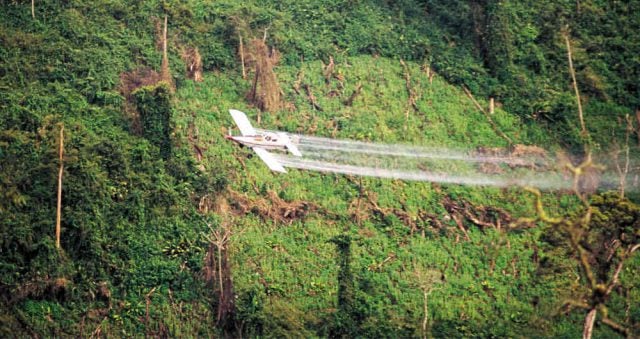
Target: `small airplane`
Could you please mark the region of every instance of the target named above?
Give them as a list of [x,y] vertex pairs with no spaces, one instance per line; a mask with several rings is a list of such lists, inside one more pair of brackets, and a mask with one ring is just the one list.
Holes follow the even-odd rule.
[[251,147],[256,154],[261,158],[272,171],[286,173],[285,168],[275,158],[272,154],[267,151],[275,149],[286,150],[296,156],[302,156],[299,150],[286,133],[280,132],[258,132],[253,128],[245,113],[232,109],[228,110],[239,129],[242,136],[234,136],[230,133],[225,138],[233,141],[243,146]]

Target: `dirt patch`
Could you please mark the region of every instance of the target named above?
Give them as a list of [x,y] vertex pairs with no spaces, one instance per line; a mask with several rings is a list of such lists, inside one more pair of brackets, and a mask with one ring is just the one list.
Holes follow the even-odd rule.
[[254,69],[254,80],[250,91],[247,96],[248,100],[262,111],[275,112],[283,107],[282,96],[282,92],[275,73],[273,69],[280,59],[280,53],[274,48],[269,48],[263,40],[259,39],[253,39],[249,45],[248,52],[244,58],[248,65]]
[[8,304],[15,304],[26,299],[43,299],[63,301],[67,299],[68,293],[72,287],[72,282],[68,279],[64,277],[59,277],[55,278],[47,276],[37,276],[20,285],[10,293],[12,294],[4,299],[8,300]]
[[479,171],[486,174],[497,174],[504,173],[506,169],[525,168],[541,171],[547,170],[552,167],[549,163],[549,158],[547,152],[543,148],[533,145],[528,145],[516,144],[508,148],[479,146],[472,155],[485,157],[487,161],[478,163]]
[[124,109],[125,115],[131,122],[132,130],[137,134],[142,135],[142,126],[139,113],[136,110],[132,93],[137,89],[144,86],[149,86],[157,83],[162,80],[161,75],[157,72],[150,68],[141,68],[127,72],[120,73],[120,83],[118,89],[120,93],[125,99]]
[[451,197],[447,196],[441,201],[444,207],[456,223],[460,231],[464,234],[465,238],[469,239],[467,231],[468,229],[463,221],[467,221],[477,226],[483,231],[489,228],[493,228],[499,230],[505,229],[509,225],[514,222],[514,218],[506,211],[497,207],[481,205],[474,205],[467,201],[463,200],[459,201],[451,199]]
[[273,220],[291,225],[292,222],[306,218],[310,213],[321,210],[319,206],[311,202],[305,201],[286,201],[278,196],[278,194],[270,190],[266,192],[266,197],[261,197],[251,198],[246,195],[228,188],[229,210],[236,215],[245,215],[251,213],[258,215],[264,220]]
[[194,81],[199,82],[203,81],[203,74],[202,76],[203,69],[202,60],[201,56],[197,47],[182,47],[181,50],[181,57],[185,64],[186,70],[186,74],[189,79],[193,79]]
[[353,178],[347,177],[351,183],[360,187],[360,192],[359,197],[355,198],[350,204],[349,209],[351,211],[351,217],[359,225],[364,221],[368,220],[372,216],[376,216],[380,219],[385,219],[390,216],[394,216],[400,220],[402,224],[408,227],[412,235],[416,232],[424,232],[425,225],[430,224],[434,224],[441,225],[435,216],[422,211],[416,215],[408,212],[406,206],[401,202],[401,208],[389,207],[381,207],[377,202],[378,198],[376,193],[365,189]]
[[531,156],[537,156],[543,158],[547,158],[547,151],[542,148],[534,145],[530,145],[514,144],[510,149],[510,156],[514,157]]
[[147,67],[145,67],[126,72],[120,73],[120,79],[119,92],[126,98],[128,102],[132,102],[133,100],[131,93],[137,89],[143,86],[147,86],[152,85],[158,83],[162,79],[160,74],[152,69]]

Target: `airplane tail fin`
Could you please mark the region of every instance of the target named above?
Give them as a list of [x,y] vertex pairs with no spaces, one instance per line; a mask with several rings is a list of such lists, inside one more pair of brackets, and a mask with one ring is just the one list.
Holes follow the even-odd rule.
[[238,128],[243,136],[253,136],[257,134],[247,117],[246,114],[238,110],[230,109],[229,111]]

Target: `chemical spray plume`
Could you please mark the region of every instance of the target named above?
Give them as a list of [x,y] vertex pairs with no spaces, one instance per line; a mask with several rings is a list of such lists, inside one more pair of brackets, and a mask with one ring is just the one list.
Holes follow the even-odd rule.
[[[297,145],[303,153],[312,154],[320,158],[326,158],[328,153],[334,157],[336,152],[344,154],[345,157],[350,157],[352,153],[356,153],[383,156],[391,156],[413,158],[418,158],[452,160],[456,160],[468,162],[500,163],[518,166],[529,165],[546,165],[547,159],[540,156],[523,156],[516,158],[508,156],[484,155],[477,152],[457,150],[449,148],[420,147],[400,144],[380,144],[349,140],[341,139],[334,139],[296,134],[289,134],[291,138],[297,142]],[[277,131],[263,130],[258,130],[261,132],[268,132],[277,133]]]
[[[288,134],[303,154],[303,158],[280,154],[273,154],[286,167],[332,173],[406,180],[496,187],[529,186],[544,190],[569,190],[574,189],[571,174],[562,170],[561,160],[542,154],[527,154],[516,156],[506,150],[497,148],[489,148],[467,151],[442,147],[425,147],[397,144],[382,144],[340,139],[334,139],[296,134]],[[589,183],[584,185],[591,187],[596,186],[602,189],[616,189],[623,185],[627,191],[640,191],[640,180],[638,174],[640,167],[635,159],[631,159],[627,180],[621,183],[620,174],[610,170],[598,173],[593,177],[585,178]],[[615,168],[605,154],[595,157],[610,169]],[[279,132],[277,131],[259,130],[259,132]]]
[[542,189],[567,189],[571,187],[571,182],[560,177],[552,178],[548,176],[542,177],[525,177],[515,178],[500,177],[476,174],[462,175],[457,175],[441,172],[440,173],[421,171],[413,171],[375,167],[357,166],[321,161],[312,160],[281,154],[276,154],[276,159],[286,167],[323,172],[394,179],[417,181],[423,181],[480,186],[506,187],[517,186],[530,186]]

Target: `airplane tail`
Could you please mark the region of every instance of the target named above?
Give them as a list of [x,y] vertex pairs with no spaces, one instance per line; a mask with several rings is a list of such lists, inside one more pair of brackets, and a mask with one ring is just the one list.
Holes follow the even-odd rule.
[[302,157],[302,155],[298,148],[293,143],[289,142],[286,146],[289,151],[295,156]]
[[278,133],[281,139],[286,140],[285,148],[286,147],[290,153],[296,156],[301,157],[302,155],[298,148],[292,141],[288,134],[280,132],[281,133]]

